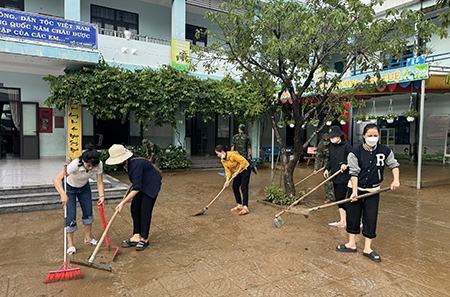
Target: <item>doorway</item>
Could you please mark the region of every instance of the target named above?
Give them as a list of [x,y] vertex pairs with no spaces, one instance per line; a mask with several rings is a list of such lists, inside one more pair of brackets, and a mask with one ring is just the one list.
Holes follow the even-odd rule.
[[128,119],[124,122],[121,121],[120,116],[115,119],[111,120],[105,120],[95,119],[94,124],[95,144],[97,148],[102,149],[107,149],[114,144],[130,145],[129,140],[129,131],[130,123]]
[[20,131],[21,122],[20,89],[0,87],[0,158],[19,158],[21,154],[21,129]]

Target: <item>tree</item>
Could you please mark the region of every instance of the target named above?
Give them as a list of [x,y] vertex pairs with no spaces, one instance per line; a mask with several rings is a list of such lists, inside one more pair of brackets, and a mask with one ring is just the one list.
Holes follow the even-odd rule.
[[[285,0],[271,0],[262,2],[258,0],[226,0],[221,7],[222,12],[211,12],[206,17],[221,29],[219,33],[208,32],[213,42],[206,48],[193,48],[199,60],[204,62],[206,68],[213,72],[219,64],[226,63],[236,65],[237,69],[246,80],[252,82],[264,99],[264,110],[269,113],[278,143],[282,149],[284,166],[283,181],[285,192],[290,195],[295,195],[293,173],[304,148],[304,143],[300,136],[306,123],[322,118],[331,111],[338,111],[341,105],[339,98],[352,95],[340,93],[337,86],[343,75],[355,66],[363,70],[371,70],[378,74],[381,63],[385,63],[388,57],[402,55],[408,44],[408,38],[415,35],[415,25],[420,28],[423,40],[428,41],[432,31],[436,30],[435,26],[424,20],[420,12],[406,11],[400,12],[390,11],[386,18],[375,18],[374,7],[383,2],[379,0],[371,0],[367,5],[358,0],[309,0],[305,1]],[[294,149],[293,157],[289,160],[286,151],[286,144],[276,124],[280,108],[277,103],[283,91],[287,91],[292,101],[288,111],[295,124]],[[339,56],[344,65],[341,73],[331,73],[332,67],[329,62]],[[275,97],[275,85],[280,87]],[[303,97],[310,97],[314,93],[314,100]]]
[[128,119],[133,112],[135,120],[145,127],[154,126],[171,125],[174,129],[179,121],[178,114],[190,119],[198,113],[202,113],[204,121],[211,120],[216,114],[232,116],[245,120],[254,120],[260,116],[263,110],[259,94],[251,83],[240,84],[229,77],[219,80],[210,79],[202,80],[185,72],[176,70],[169,66],[163,66],[158,69],[147,68],[135,71],[131,71],[109,65],[102,60],[98,65],[84,67],[73,70],[67,70],[65,74],[57,76],[50,75],[44,78],[50,85],[50,97],[46,99],[46,104],[63,110],[68,103],[75,102],[85,104],[92,114],[98,119],[115,119],[118,115],[123,119]]

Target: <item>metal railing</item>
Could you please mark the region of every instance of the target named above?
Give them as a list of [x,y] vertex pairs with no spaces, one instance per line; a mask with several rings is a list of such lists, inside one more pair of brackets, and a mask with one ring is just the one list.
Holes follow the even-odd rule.
[[129,31],[119,31],[108,29],[102,28],[98,28],[98,33],[101,35],[113,36],[114,37],[123,38],[129,40],[134,40],[141,41],[145,42],[171,46],[171,42],[168,40],[152,37],[145,35],[141,35],[133,33]]

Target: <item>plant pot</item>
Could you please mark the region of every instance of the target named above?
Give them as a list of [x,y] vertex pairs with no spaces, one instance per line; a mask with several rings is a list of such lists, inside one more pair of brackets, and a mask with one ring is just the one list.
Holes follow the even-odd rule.
[[342,126],[347,124],[347,122],[343,120],[341,120],[340,123]]
[[294,128],[295,126],[295,124],[294,123],[290,123],[289,126],[290,128]]
[[332,122],[333,121],[327,121],[326,124],[327,126],[331,126]]
[[392,124],[393,123],[395,119],[393,118],[387,118],[386,121],[387,123]]
[[409,116],[406,118],[408,122],[414,122],[415,118],[413,117]]
[[370,121],[369,119],[370,123],[375,124],[377,123],[377,119],[370,119]]

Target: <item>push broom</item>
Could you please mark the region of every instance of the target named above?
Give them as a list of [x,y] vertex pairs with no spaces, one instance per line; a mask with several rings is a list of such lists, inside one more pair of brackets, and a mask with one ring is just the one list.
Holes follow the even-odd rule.
[[[71,268],[70,263],[67,259],[67,232],[66,228],[65,223],[67,216],[67,209],[64,205],[64,261],[62,266],[57,270],[48,272],[48,273],[44,281],[45,284],[52,282],[62,281],[67,280],[78,279],[83,277],[80,268]],[[66,178],[66,174],[64,177],[64,190],[66,193],[66,182],[67,184]]]

